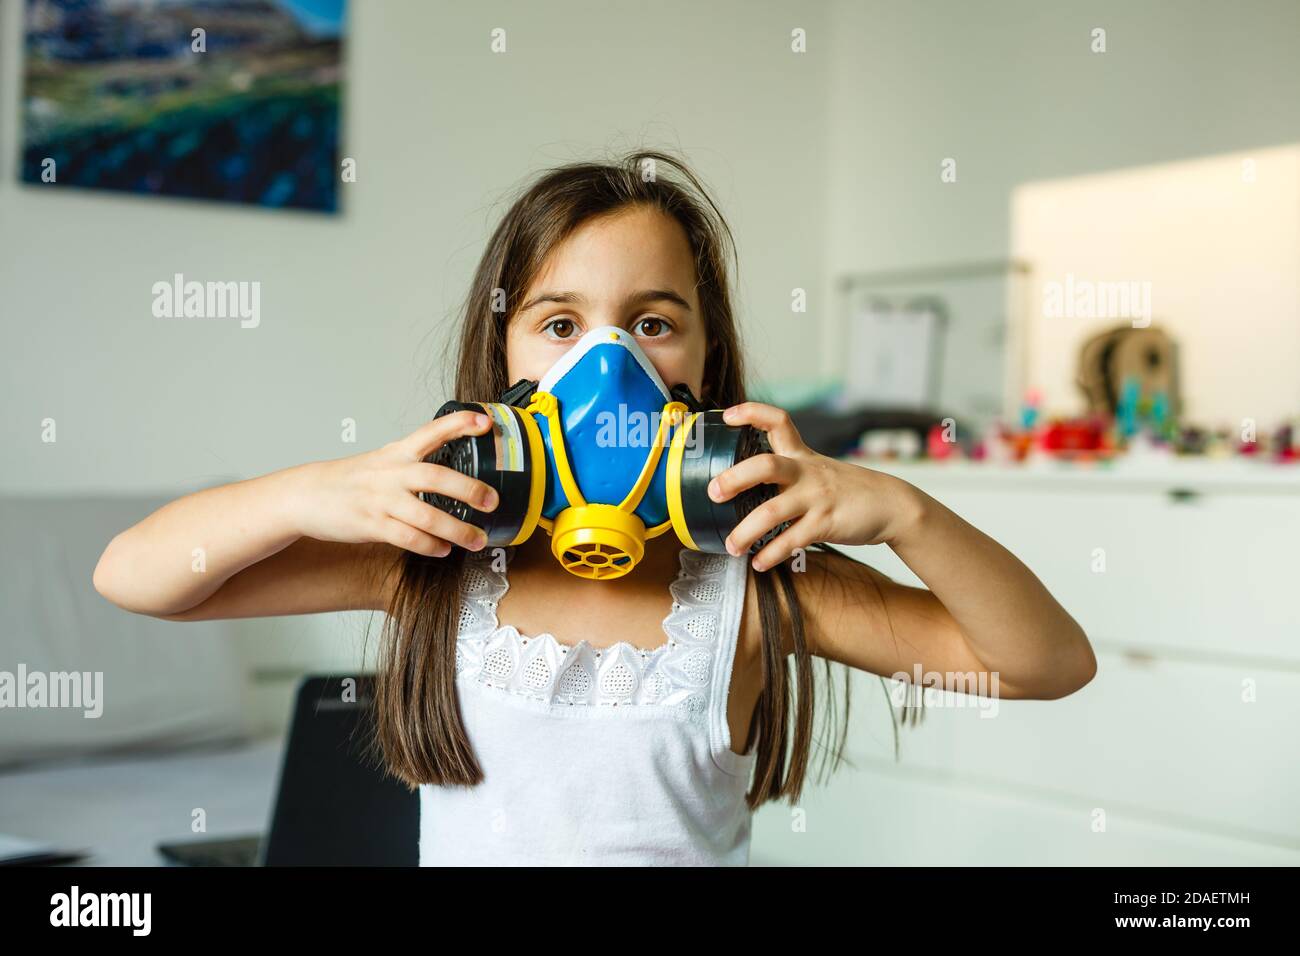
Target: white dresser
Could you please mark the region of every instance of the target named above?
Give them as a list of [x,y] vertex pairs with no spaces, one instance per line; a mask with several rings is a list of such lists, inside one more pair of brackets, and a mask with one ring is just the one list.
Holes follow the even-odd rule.
[[[920,487],[1008,547],[1031,568],[1086,630],[1097,652],[1100,672],[1089,686],[1062,701],[999,701],[995,717],[942,693],[919,726],[903,728],[898,762],[884,693],[877,678],[855,672],[848,754],[855,767],[841,768],[828,784],[810,786],[797,813],[784,804],[764,807],[755,817],[753,864],[1021,864],[1071,865],[1300,864],[1300,469],[1242,461],[1172,460],[1118,463],[1106,471],[1057,465],[874,464]],[[847,549],[898,581],[921,584],[887,547]]]

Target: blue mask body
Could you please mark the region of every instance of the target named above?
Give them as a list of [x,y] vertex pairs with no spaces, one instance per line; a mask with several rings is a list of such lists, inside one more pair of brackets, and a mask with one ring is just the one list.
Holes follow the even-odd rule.
[[[635,485],[651,451],[664,407],[673,398],[632,335],[615,327],[599,327],[585,334],[542,378],[538,390],[554,395],[558,403],[569,461],[576,483],[589,504],[619,505]],[[634,513],[649,528],[668,520],[666,473],[667,455],[661,455],[651,482]],[[542,514],[552,520],[570,504],[559,479],[549,421],[539,419],[547,467],[546,488]]]

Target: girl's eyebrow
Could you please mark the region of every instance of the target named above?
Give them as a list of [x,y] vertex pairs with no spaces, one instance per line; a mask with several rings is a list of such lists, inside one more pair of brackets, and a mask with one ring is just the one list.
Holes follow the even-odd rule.
[[635,304],[639,305],[659,301],[665,301],[673,303],[687,311],[691,311],[691,307],[684,297],[674,291],[665,289],[653,289],[640,291],[628,297],[628,304]]
[[521,305],[518,311],[524,312],[540,304],[548,302],[559,303],[585,303],[584,297],[574,292],[543,292]]
[[[649,289],[632,293],[627,299],[628,305],[640,305],[658,301],[665,301],[673,303],[690,312],[692,307],[683,296],[671,290],[665,289]],[[587,301],[580,293],[568,291],[548,291],[535,296],[520,307],[518,312],[525,312],[542,303],[582,304]]]

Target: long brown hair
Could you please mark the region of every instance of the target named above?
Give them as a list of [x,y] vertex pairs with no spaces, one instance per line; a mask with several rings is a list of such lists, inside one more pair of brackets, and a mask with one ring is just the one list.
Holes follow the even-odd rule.
[[[491,236],[476,271],[463,309],[453,395],[462,402],[494,399],[507,387],[506,332],[510,319],[550,251],[587,220],[631,206],[644,205],[671,215],[684,229],[695,258],[698,295],[710,344],[704,372],[704,400],[712,407],[726,407],[746,400],[744,365],[731,304],[728,263],[735,260],[735,243],[726,221],[698,178],[682,161],[658,151],[636,151],[610,163],[576,163],[548,170],[518,195]],[[454,546],[449,557],[438,559],[406,552],[395,571],[399,574],[381,640],[376,681],[376,730],[388,771],[408,784],[475,785],[484,777],[463,724],[455,687],[455,649],[466,551]],[[747,800],[750,808],[780,797],[798,800],[809,765],[816,695],[803,617],[789,567],[784,563],[754,576],[762,636],[762,688],[749,735],[759,754]],[[848,713],[848,674],[844,683],[845,705],[835,745],[822,751],[837,767],[842,760]],[[830,662],[825,662],[832,720],[835,711]],[[785,634],[792,638],[794,674],[783,648]]]

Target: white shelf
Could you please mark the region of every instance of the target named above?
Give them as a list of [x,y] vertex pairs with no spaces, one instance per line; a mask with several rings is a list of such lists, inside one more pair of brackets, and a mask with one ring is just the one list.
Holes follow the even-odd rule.
[[898,461],[848,457],[846,461],[895,475],[924,489],[933,486],[955,486],[977,487],[990,484],[1005,488],[1028,485],[1067,488],[1090,488],[1102,491],[1110,489],[1127,491],[1184,489],[1198,491],[1300,494],[1300,463],[1282,464],[1245,458],[1145,457],[1120,458],[1107,463],[1074,463],[1046,458],[1034,459],[1021,464],[988,463],[966,460],[941,461],[931,460]]

